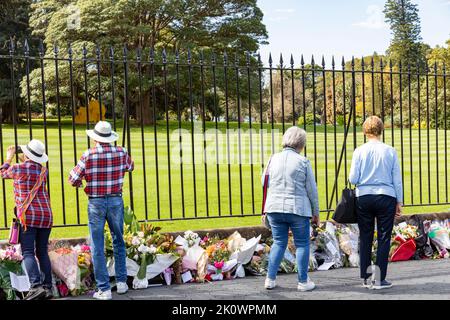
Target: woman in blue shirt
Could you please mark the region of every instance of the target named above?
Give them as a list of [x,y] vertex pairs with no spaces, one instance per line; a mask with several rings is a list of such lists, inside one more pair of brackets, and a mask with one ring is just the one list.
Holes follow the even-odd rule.
[[[317,189],[310,162],[307,158],[300,154],[306,143],[306,131],[295,126],[287,130],[283,136],[283,150],[273,155],[265,171],[269,174],[268,191],[264,211],[271,226],[274,242],[270,252],[267,278],[265,284],[265,289],[273,289],[276,285],[275,279],[287,246],[289,229],[292,231],[296,248],[296,256],[298,268],[298,291],[309,291],[315,289],[315,284],[308,278],[309,254],[310,220],[314,223],[319,224],[319,210]],[[264,184],[265,172],[261,178]]]
[[[392,287],[392,283],[387,281],[386,277],[391,236],[395,217],[401,215],[401,209],[403,202],[403,196],[401,172],[397,154],[394,148],[380,141],[380,137],[384,129],[383,122],[376,116],[371,116],[364,121],[363,131],[367,138],[368,142],[354,150],[349,178],[350,183],[356,185],[356,203],[358,222],[360,233],[360,272],[364,287],[375,289],[383,289]],[[380,277],[373,283],[369,280],[371,273],[368,269],[371,265],[371,255],[375,224],[375,219],[377,227],[377,239],[378,243],[376,265],[379,269]]]

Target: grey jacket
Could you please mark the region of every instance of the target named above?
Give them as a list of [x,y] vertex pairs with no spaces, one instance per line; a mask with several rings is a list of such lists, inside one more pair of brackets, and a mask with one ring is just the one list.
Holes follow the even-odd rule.
[[262,177],[262,184],[267,170],[269,175],[267,196],[264,208],[264,213],[291,213],[307,217],[314,215],[319,215],[318,193],[310,161],[305,157],[301,155],[291,148],[286,148],[280,152],[273,155]]

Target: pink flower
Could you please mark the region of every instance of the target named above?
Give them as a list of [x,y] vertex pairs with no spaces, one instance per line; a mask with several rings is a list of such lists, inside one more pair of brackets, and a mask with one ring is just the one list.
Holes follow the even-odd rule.
[[220,261],[219,263],[219,261],[215,261],[214,263],[214,267],[219,270],[221,270],[222,269],[224,265],[224,261]]
[[61,296],[63,297],[68,296],[69,292],[69,290],[66,284],[64,283],[60,283],[62,284],[57,285],[58,290]]
[[83,253],[85,252],[89,252],[91,251],[90,246],[86,245],[82,245],[81,248],[80,248]]

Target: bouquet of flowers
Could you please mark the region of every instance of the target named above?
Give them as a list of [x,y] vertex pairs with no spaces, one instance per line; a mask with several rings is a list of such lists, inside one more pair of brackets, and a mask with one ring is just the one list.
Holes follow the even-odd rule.
[[359,256],[358,252],[359,248],[359,230],[357,224],[349,224],[347,225],[342,225],[338,228],[337,233],[339,244],[340,249],[345,253],[348,263],[352,267],[359,267]]
[[208,258],[209,264],[207,268],[208,272],[206,279],[209,280],[223,280],[224,278],[229,279],[231,278],[231,273],[232,269],[236,266],[238,260],[234,259],[230,260],[231,253],[228,248],[228,240],[220,240],[210,245],[206,249],[206,253]]
[[445,220],[442,224],[437,221],[433,221],[431,224],[428,220],[428,223],[424,222],[425,230],[427,232],[432,244],[434,245],[439,253],[439,255],[432,256],[435,258],[449,258],[450,256],[449,249],[450,251],[450,240],[449,231],[446,227],[447,222]]
[[22,274],[21,262],[23,258],[20,252],[20,246],[9,246],[3,249],[0,249],[0,292],[2,289],[4,293],[7,300],[15,300],[16,296],[15,292],[11,285],[10,276],[9,274],[10,272],[18,274]]

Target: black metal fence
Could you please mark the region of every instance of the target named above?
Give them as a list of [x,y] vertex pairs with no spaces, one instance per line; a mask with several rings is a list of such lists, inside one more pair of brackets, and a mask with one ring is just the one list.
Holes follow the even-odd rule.
[[[366,141],[359,128],[366,117],[377,114],[385,121],[384,141],[397,148],[401,164],[406,206],[448,205],[447,112],[447,77],[444,65],[432,62],[424,68],[391,63],[378,56],[342,61],[338,68],[333,58],[329,67],[323,59],[318,65],[313,59],[306,64],[302,55],[298,65],[292,55],[287,65],[281,56],[275,64],[270,56],[267,66],[256,54],[217,55],[196,50],[176,51],[110,48],[106,50],[79,45],[47,48],[42,44],[33,50],[25,43],[10,44],[9,52],[0,53],[0,67],[10,71],[3,78],[5,96],[1,99],[0,156],[3,162],[8,145],[24,144],[33,137],[44,141],[50,158],[48,187],[57,226],[87,225],[87,197],[67,184],[68,173],[91,142],[84,133],[99,119],[108,119],[123,138],[118,143],[126,146],[135,161],[136,169],[127,176],[128,183],[124,185],[125,199],[141,220],[169,220],[251,216],[261,214],[261,173],[271,153],[280,150],[282,133],[292,125],[302,126],[309,133],[305,154],[312,162],[320,197],[319,202],[323,213],[332,211],[348,173],[353,148]],[[12,183],[2,180],[2,196],[0,200],[3,211],[1,229],[7,229],[13,210]],[[354,116],[348,121],[350,110]],[[348,130],[349,139],[343,139]]]

